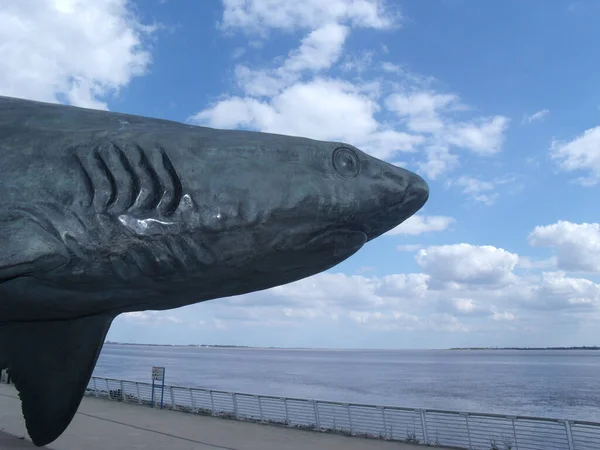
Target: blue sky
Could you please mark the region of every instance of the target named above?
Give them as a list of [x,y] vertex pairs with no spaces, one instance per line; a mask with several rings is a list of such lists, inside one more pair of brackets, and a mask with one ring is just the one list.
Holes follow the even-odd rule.
[[0,94],[169,119],[219,128],[242,128],[350,142],[373,155],[416,171],[429,181],[432,196],[422,211],[397,229],[362,248],[359,253],[327,273],[269,291],[162,312],[144,312],[118,317],[108,339],[135,342],[374,348],[444,348],[452,346],[600,345],[600,228],[596,203],[600,174],[600,26],[600,3],[593,1],[495,1],[441,0],[437,2],[355,0],[307,1],[262,0],[199,2],[188,0],[44,0],[35,4],[11,0],[0,18]]

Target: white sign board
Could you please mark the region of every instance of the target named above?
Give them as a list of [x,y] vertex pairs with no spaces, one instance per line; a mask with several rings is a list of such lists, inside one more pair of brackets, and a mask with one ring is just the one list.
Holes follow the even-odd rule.
[[152,367],[152,380],[154,380],[163,381],[164,377],[164,373],[165,369],[164,367]]

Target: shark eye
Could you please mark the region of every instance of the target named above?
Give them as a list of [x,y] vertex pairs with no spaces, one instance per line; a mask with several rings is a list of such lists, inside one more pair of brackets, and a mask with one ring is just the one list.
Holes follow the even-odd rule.
[[360,167],[360,162],[358,157],[353,151],[348,148],[344,147],[340,147],[335,150],[333,154],[333,165],[337,172],[344,177],[351,178],[355,177],[359,173]]

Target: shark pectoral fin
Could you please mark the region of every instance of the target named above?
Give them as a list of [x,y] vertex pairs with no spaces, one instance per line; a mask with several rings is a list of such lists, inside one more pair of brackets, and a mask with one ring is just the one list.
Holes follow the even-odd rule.
[[95,315],[76,319],[51,321],[10,323],[0,327],[0,361],[4,362],[9,369],[22,402],[22,409],[29,435],[35,445],[42,446],[52,442],[61,435],[71,422],[81,402],[114,316],[110,315]]
[[46,272],[69,262],[69,255],[66,248],[57,237],[50,233],[41,225],[29,217],[21,214],[0,214],[0,283],[13,278],[26,275]]

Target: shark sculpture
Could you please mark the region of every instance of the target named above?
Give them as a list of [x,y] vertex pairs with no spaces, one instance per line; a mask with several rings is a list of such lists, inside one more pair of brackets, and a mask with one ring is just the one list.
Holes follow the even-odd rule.
[[248,293],[288,283],[328,270],[358,251],[363,245],[405,221],[423,206],[429,196],[428,184],[416,174],[370,156],[348,144],[256,132],[212,129],[163,120],[0,96],[0,367],[9,367],[20,396],[28,433],[38,447],[52,442],[68,427],[83,397],[111,323],[121,313],[146,310],[166,310],[213,299]]

